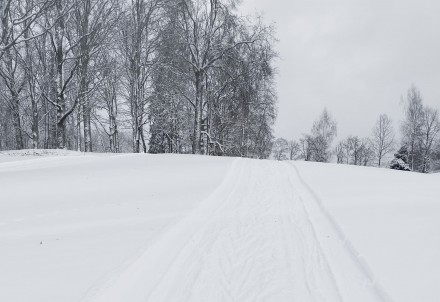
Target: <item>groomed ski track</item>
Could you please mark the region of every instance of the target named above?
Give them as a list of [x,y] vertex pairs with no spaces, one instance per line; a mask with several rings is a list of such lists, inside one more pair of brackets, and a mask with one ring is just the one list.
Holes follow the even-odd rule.
[[83,301],[92,302],[160,302],[195,301],[199,302],[232,301],[244,302],[271,301],[277,302],[292,301],[304,302],[313,301],[346,302],[392,301],[375,281],[371,272],[309,186],[304,182],[292,162],[283,162],[236,159],[223,181],[215,191],[194,210],[169,229],[129,265],[89,290]]

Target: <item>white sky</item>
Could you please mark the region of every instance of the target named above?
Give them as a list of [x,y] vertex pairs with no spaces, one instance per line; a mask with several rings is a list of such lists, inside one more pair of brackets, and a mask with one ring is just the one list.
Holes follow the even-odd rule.
[[425,104],[440,109],[440,2],[436,0],[243,0],[239,10],[243,14],[262,13],[267,23],[276,23],[278,42],[277,49],[281,58],[277,63],[279,73],[277,80],[279,103],[279,111],[274,135],[297,140],[302,133],[309,132],[313,122],[326,106],[338,123],[338,140],[350,134],[362,136],[368,136],[379,114],[386,113],[393,119],[396,131],[403,116],[400,98],[413,83],[420,88]]

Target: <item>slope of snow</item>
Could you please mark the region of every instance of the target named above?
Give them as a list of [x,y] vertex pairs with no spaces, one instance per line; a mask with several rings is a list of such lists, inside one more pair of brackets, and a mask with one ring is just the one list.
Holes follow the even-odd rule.
[[440,290],[438,286],[440,279],[440,174],[422,174],[373,168],[330,164],[295,162],[302,176],[325,206],[374,273],[377,281],[385,287],[390,295],[397,301],[411,302],[415,301],[432,302],[440,301]]
[[[434,282],[438,279],[438,203],[435,197],[439,175],[421,175],[383,170],[302,163],[175,155],[113,155],[72,153],[61,156],[55,153],[22,161],[14,154],[5,155],[0,167],[0,301],[87,301],[91,302],[232,301],[336,301],[391,301],[389,295],[397,301],[439,301]],[[413,199],[420,188],[424,192],[415,203]],[[422,213],[427,224],[419,226]],[[427,271],[427,261],[433,265],[433,271]],[[396,230],[407,232],[408,239]],[[413,256],[412,263],[403,263]],[[423,241],[433,235],[431,242]]]
[[308,301],[389,301],[388,297],[363,268],[354,254],[342,242],[340,236],[322,212],[314,199],[301,184],[294,170],[284,163],[265,161],[255,161],[240,159],[235,162],[225,181],[210,198],[176,225],[164,236],[158,240],[114,282],[98,287],[94,295],[85,300],[95,302],[140,301],[167,301],[171,302],[186,301]]
[[44,157],[22,161],[13,161],[0,164],[0,301],[14,302],[19,301],[66,302],[79,300],[94,286],[115,275],[124,268],[155,239],[211,193],[223,178],[231,163],[231,159],[182,156],[126,155],[114,156],[88,155],[84,156]]

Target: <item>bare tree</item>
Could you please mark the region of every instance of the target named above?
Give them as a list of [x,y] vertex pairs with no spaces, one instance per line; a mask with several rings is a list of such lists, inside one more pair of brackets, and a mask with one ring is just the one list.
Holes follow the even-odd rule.
[[312,148],[313,144],[313,139],[311,135],[305,134],[304,134],[302,138],[300,138],[299,142],[301,150],[301,158],[302,158],[306,161],[310,161],[312,157],[312,152],[313,152]]
[[[276,55],[273,49],[273,39],[271,30],[261,25],[261,19],[241,18],[235,15],[231,3],[217,2],[217,9],[208,2],[179,0],[176,7],[166,9],[158,51],[160,63],[156,66],[153,79],[155,93],[149,106],[151,136],[150,141],[150,152],[195,152],[196,145],[201,153],[215,155],[228,155],[244,157],[266,158],[270,155],[273,137],[272,128],[276,115],[275,107],[276,95],[274,88],[274,69],[272,65]],[[202,69],[196,76],[194,64]],[[200,136],[194,133],[200,125]],[[211,11],[214,15],[208,16],[206,11]],[[191,20],[192,15],[197,15],[197,19]],[[193,39],[197,39],[197,43],[192,44]],[[243,45],[236,41],[246,41]],[[191,55],[192,50],[196,56]],[[224,54],[219,56],[224,49]],[[198,138],[198,143],[193,142]],[[201,77],[196,81],[197,76]]]
[[373,129],[372,143],[372,147],[374,151],[375,156],[378,162],[378,166],[381,167],[382,159],[387,155],[393,152],[395,146],[395,142],[394,138],[395,136],[393,128],[391,119],[385,114],[381,114],[378,119]]
[[76,0],[73,11],[73,23],[79,46],[75,48],[75,55],[78,59],[77,78],[78,86],[77,103],[81,106],[84,135],[84,151],[88,152],[92,151],[92,128],[91,124],[92,114],[92,106],[90,98],[91,94],[96,88],[95,82],[100,82],[102,79],[101,68],[95,65],[100,61],[98,56],[102,56],[108,43],[110,37],[115,29],[116,21],[118,20],[119,12],[118,1],[114,0]]
[[428,107],[425,107],[423,111],[423,118],[421,126],[420,147],[422,155],[421,172],[426,174],[430,168],[430,162],[432,157],[433,149],[439,136],[440,130],[440,124],[439,113],[438,111]]
[[120,153],[119,130],[119,110],[118,93],[120,85],[119,82],[120,72],[118,72],[118,66],[115,58],[111,57],[109,53],[105,53],[101,62],[103,69],[102,71],[104,79],[102,84],[98,90],[98,96],[101,102],[98,102],[97,107],[105,111],[107,117],[107,121],[101,121],[97,119],[98,122],[107,136],[108,142],[108,150],[113,153]]
[[343,164],[347,162],[348,164],[348,156],[346,150],[347,152],[346,142],[344,141],[340,141],[336,146],[334,152],[336,156],[338,165],[339,164]]
[[43,34],[47,28],[42,28],[33,35],[29,35],[29,31],[31,28],[44,13],[54,4],[54,0],[33,1],[7,0],[2,0],[0,3],[0,58],[2,58],[5,53],[13,47],[35,38]]
[[337,134],[337,126],[336,122],[325,108],[317,121],[313,124],[312,131],[312,135],[309,140],[308,145],[312,152],[312,160],[319,162],[327,162],[330,157],[330,148],[333,141]]
[[411,85],[413,86],[408,90],[406,100],[404,101],[405,107],[405,119],[402,125],[403,143],[408,146],[409,158],[409,162],[411,170],[414,170],[415,164],[417,143],[420,138],[421,134],[421,129],[423,118],[423,110],[422,97],[419,89],[415,85]]
[[349,147],[350,153],[349,151],[349,156],[351,159],[351,164],[355,165],[359,165],[361,163],[361,159],[362,147],[363,146],[362,141],[358,136],[349,136],[347,139],[347,146]]
[[363,138],[362,141],[361,153],[360,160],[360,165],[367,166],[371,165],[371,161],[374,160],[375,155],[371,140],[368,138]]
[[[35,39],[45,35],[47,30],[53,26],[53,23],[49,23],[41,22],[45,14],[54,6],[54,0],[24,0],[20,1],[14,0],[5,0],[0,2],[0,58],[1,62],[0,73],[1,77],[5,82],[8,92],[8,103],[13,121],[15,137],[15,148],[20,149],[24,148],[26,144],[25,138],[31,139],[33,148],[38,147],[39,139],[39,130],[38,126],[39,120],[38,105],[41,95],[37,90],[34,74],[34,52],[32,48],[32,43]],[[31,124],[30,132],[27,126],[28,123]],[[30,103],[31,108],[27,108]],[[28,98],[29,102],[25,102]]]
[[[8,92],[8,93],[5,97],[8,101],[8,105],[11,111],[15,136],[15,143],[16,149],[23,149],[24,145],[23,140],[23,131],[22,126],[21,105],[20,103],[21,95],[26,84],[26,78],[24,74],[23,67],[20,63],[21,54],[19,49],[14,47],[5,49],[0,66],[0,76],[3,80]],[[11,40],[15,37],[12,35]]]
[[[188,153],[265,158],[270,156],[274,137],[273,130],[276,114],[275,69],[272,64],[276,57],[272,27],[264,26],[261,17],[241,17],[235,11],[237,2],[233,0],[132,0],[128,2],[112,0],[6,0],[0,3],[0,149],[43,148],[66,148],[82,151],[128,151]],[[297,147],[293,144],[290,157],[294,158]]]
[[[265,29],[258,26],[255,27],[255,31],[250,35],[242,37],[236,34],[240,20],[230,12],[233,7],[230,2],[219,0],[181,0],[179,5],[180,11],[179,26],[183,35],[180,42],[186,46],[187,53],[182,55],[182,59],[187,62],[191,70],[188,75],[192,80],[194,93],[194,97],[186,97],[193,107],[194,111],[193,137],[192,140],[192,152],[196,154],[201,154],[202,150],[201,146],[202,126],[204,118],[203,109],[205,103],[206,93],[206,76],[216,63],[238,47],[254,43]],[[236,36],[231,36],[232,32]]]
[[283,138],[279,138],[275,140],[272,151],[274,159],[279,160],[284,160],[288,159],[287,155],[289,152],[289,145],[287,141]]
[[335,153],[337,157],[337,162],[341,164],[345,164],[358,165],[368,166],[374,158],[375,153],[374,153],[371,140],[367,138],[362,139],[357,136],[349,136],[344,140],[338,143],[335,149]]
[[288,141],[288,147],[289,155],[289,159],[292,160],[296,159],[301,151],[301,149],[300,144],[296,141],[290,140],[292,141]]
[[[66,148],[66,123],[68,118],[73,112],[77,105],[77,101],[72,104],[68,104],[66,97],[66,92],[74,77],[78,64],[78,60],[73,55],[73,48],[77,46],[77,43],[69,38],[68,30],[66,22],[68,19],[67,14],[71,12],[73,6],[65,0],[55,0],[55,9],[48,15],[55,24],[53,29],[49,33],[50,43],[52,47],[52,63],[55,67],[54,81],[55,85],[52,88],[53,93],[47,97],[45,94],[46,100],[53,105],[56,111],[56,127],[57,147],[61,149]],[[66,74],[66,64],[70,70]]]
[[133,0],[129,5],[121,27],[123,37],[121,46],[124,57],[125,64],[126,86],[128,103],[130,112],[133,141],[133,152],[140,153],[142,148],[143,152],[147,152],[147,147],[144,130],[145,126],[148,122],[148,107],[152,98],[151,85],[153,71],[158,62],[156,50],[158,46],[162,4],[163,0]]

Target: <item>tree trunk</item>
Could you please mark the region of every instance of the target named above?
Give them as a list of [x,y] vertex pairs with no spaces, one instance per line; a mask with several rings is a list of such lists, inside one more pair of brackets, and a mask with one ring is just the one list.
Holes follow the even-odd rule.
[[202,71],[195,71],[195,83],[196,95],[194,119],[194,129],[193,133],[192,152],[194,154],[202,154],[201,145],[201,130],[203,115],[203,90]]
[[83,106],[84,139],[84,152],[92,152],[91,123],[91,106],[89,99],[87,95],[89,87],[87,79],[88,77],[90,53],[88,31],[89,33],[89,17],[91,9],[91,4],[90,0],[83,0],[81,4],[82,8],[79,28],[79,34],[81,37],[79,53],[80,53],[79,66],[79,74],[80,80],[79,94],[80,102]]
[[44,122],[44,148],[47,149],[49,148],[50,134],[50,118],[49,105],[47,100],[44,100],[44,109],[45,113]]
[[[56,127],[57,133],[57,148],[60,149],[65,149],[66,147],[66,139],[65,130],[65,126],[64,122],[57,122],[57,129]],[[57,117],[59,116],[58,114]]]
[[62,0],[57,0],[56,5],[58,16],[61,16],[56,23],[55,30],[56,52],[56,114],[57,122],[56,126],[57,140],[57,149],[64,149],[66,146],[65,119],[63,119],[65,108],[64,81],[64,57],[63,42],[65,31],[64,17],[63,13]]
[[139,130],[142,142],[143,152],[146,153],[147,153],[147,147],[146,142],[144,136],[143,126],[141,126]]
[[84,133],[84,151],[87,152],[92,152],[91,132],[91,109],[88,105],[88,104],[83,107],[83,113]]
[[81,129],[81,107],[83,106],[79,106],[79,109],[76,115],[76,122],[75,126],[76,130],[76,150],[80,152],[81,150],[82,152],[82,148]]
[[32,99],[32,147],[33,149],[37,149],[39,146],[39,124],[38,126],[39,120],[38,108],[37,104],[33,98]]
[[109,91],[110,92],[106,95],[110,99],[106,102],[108,103],[109,123],[109,138],[110,152],[117,153],[119,153],[118,131],[117,124],[117,107],[116,92],[114,87],[113,87],[107,91]]
[[14,92],[12,92],[11,101],[13,124],[15,135],[16,149],[19,150],[23,149],[24,147],[22,133],[21,125],[21,121],[19,109],[19,102],[18,95]]

